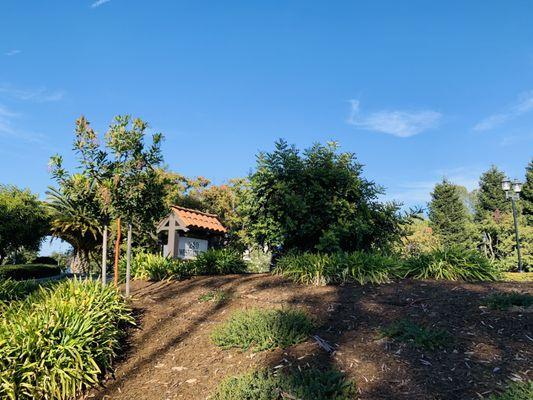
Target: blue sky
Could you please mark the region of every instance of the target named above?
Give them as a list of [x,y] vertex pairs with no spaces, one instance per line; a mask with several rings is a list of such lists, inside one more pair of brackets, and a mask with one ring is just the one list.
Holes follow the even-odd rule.
[[83,113],[102,134],[114,115],[124,112],[141,117],[166,136],[164,151],[168,167],[184,174],[205,176],[218,183],[235,176],[244,176],[253,168],[257,151],[271,149],[275,139],[282,137],[303,148],[317,141],[337,140],[344,150],[353,151],[365,166],[365,175],[386,187],[388,199],[397,199],[408,205],[424,205],[434,183],[444,177],[473,189],[481,172],[494,163],[513,177],[521,178],[533,152],[533,4],[529,1],[311,1],[165,1],[99,0],[41,1],[5,0],[0,3],[0,183],[27,187],[43,196],[51,182],[46,165],[51,154],[60,153],[71,163],[74,120]]

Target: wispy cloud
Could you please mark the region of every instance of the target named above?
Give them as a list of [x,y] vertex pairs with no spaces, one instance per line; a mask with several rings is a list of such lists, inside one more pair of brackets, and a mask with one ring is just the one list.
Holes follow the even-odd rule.
[[347,123],[363,129],[385,133],[404,138],[416,135],[424,131],[437,127],[443,114],[430,110],[409,111],[395,110],[384,110],[373,112],[363,116],[360,110],[360,104],[359,100],[350,100],[351,110]]
[[23,140],[27,142],[40,144],[41,145],[45,145],[46,143],[44,135],[37,133],[33,132],[29,132],[20,128],[16,126],[15,121],[17,119],[21,116],[20,114],[12,111],[0,103],[0,137],[9,137]]
[[24,101],[45,102],[52,102],[62,100],[65,94],[63,90],[50,91],[45,88],[31,89],[22,89],[14,87],[10,85],[0,85],[0,94],[3,94],[9,97]]
[[494,114],[478,122],[474,127],[474,131],[484,131],[491,130],[509,121],[519,117],[528,112],[533,110],[533,90],[520,95],[516,103],[508,107],[502,112]]
[[8,51],[3,54],[6,56],[13,56],[21,53],[22,51],[17,49],[13,49],[13,50]]
[[105,4],[111,1],[112,0],[97,0],[91,4],[91,8],[95,8],[100,7],[100,6]]

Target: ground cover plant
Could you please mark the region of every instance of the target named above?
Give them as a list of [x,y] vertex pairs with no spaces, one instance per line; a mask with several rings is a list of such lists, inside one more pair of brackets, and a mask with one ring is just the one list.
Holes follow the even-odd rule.
[[503,393],[491,395],[488,400],[529,400],[533,399],[533,381],[526,382],[517,382],[511,383],[507,389]]
[[119,292],[111,286],[104,286],[95,281],[68,280],[59,283],[51,288],[42,288],[28,296],[25,300],[15,302],[4,308],[0,321],[0,399],[66,399],[74,397],[87,388],[98,383],[98,379],[105,371],[109,370],[123,332],[122,324],[133,322],[130,312]]
[[[130,266],[132,279],[141,280],[148,280],[157,281],[167,279],[181,279],[189,275],[189,267],[186,262],[177,259],[161,256],[163,255],[152,254],[144,252],[138,252],[132,257]],[[126,265],[126,259],[122,257],[119,268],[121,281],[125,281]]]
[[296,370],[288,372],[280,372],[276,373],[266,370],[253,372],[239,376],[229,378],[222,382],[213,396],[213,400],[281,400],[286,399],[319,400],[327,399],[346,400],[355,398],[356,392],[354,384],[346,380],[342,373],[332,370],[321,371],[316,369]]
[[34,279],[43,278],[59,275],[61,273],[61,269],[58,265],[36,264],[20,264],[16,265],[4,265],[0,266],[0,279],[5,279],[10,278],[16,280]]
[[15,300],[22,300],[32,292],[39,288],[39,284],[32,280],[21,281],[17,281],[10,279],[0,279],[0,304],[4,303],[8,303]]
[[199,296],[198,299],[199,302],[212,302],[216,304],[219,304],[224,302],[228,300],[229,296],[229,295],[226,291],[220,290],[214,290],[205,293]]
[[486,300],[486,304],[493,309],[505,310],[510,308],[514,306],[527,308],[533,305],[533,296],[529,294],[525,293],[511,292],[513,293],[497,293],[489,295]]
[[446,248],[439,248],[430,252],[424,253],[407,258],[401,265],[399,272],[400,276],[418,279],[424,279],[477,281],[494,281],[501,278],[501,273],[491,261],[475,250],[470,250],[459,247],[450,247]]
[[396,271],[400,262],[395,258],[377,253],[361,252],[356,251],[349,253],[342,252],[331,254],[320,254],[310,253],[290,254],[280,258],[277,262],[273,272],[303,284],[309,284],[318,286],[323,285],[341,283],[356,283],[361,284],[370,283],[377,284],[386,283],[396,276]]
[[397,340],[403,342],[411,343],[418,347],[424,348],[429,350],[433,350],[438,348],[445,347],[450,340],[449,334],[445,331],[441,329],[434,329],[420,325],[406,319],[403,319],[384,328],[381,331],[382,336]]
[[224,349],[237,348],[244,350],[252,349],[254,351],[259,351],[273,349],[278,347],[283,348],[305,341],[313,330],[313,323],[307,314],[302,311],[294,309],[254,309],[236,311],[226,322],[216,327],[211,336],[214,343]]

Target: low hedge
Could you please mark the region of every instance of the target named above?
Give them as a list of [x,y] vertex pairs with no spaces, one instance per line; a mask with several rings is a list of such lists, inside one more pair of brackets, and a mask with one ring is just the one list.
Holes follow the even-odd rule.
[[19,280],[36,279],[49,277],[58,275],[61,273],[61,269],[58,265],[40,264],[18,264],[16,265],[4,265],[0,266],[0,279],[4,279],[11,278],[9,279]]
[[14,302],[4,308],[0,320],[0,398],[16,400],[29,399],[69,399],[75,397],[88,388],[97,384],[105,372],[109,370],[123,332],[123,325],[133,323],[130,310],[119,292],[111,286],[105,286],[96,281],[67,280],[48,288],[42,288],[28,296],[25,300]]

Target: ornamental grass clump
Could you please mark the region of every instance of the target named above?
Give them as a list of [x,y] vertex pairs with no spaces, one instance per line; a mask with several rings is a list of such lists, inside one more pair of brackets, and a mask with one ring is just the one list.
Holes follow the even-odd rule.
[[364,284],[368,283],[377,284],[387,283],[395,276],[400,262],[392,257],[378,253],[372,253],[355,251],[350,253],[343,252],[330,254],[318,254],[312,253],[290,254],[283,257],[278,260],[273,272],[288,278],[298,283],[319,286],[331,284],[353,283]]
[[[187,263],[181,260],[176,259],[160,255],[143,252],[139,252],[132,257],[131,262],[131,275],[133,280],[145,280],[158,281],[168,279],[181,279],[189,275]],[[126,259],[122,257],[120,268],[121,276],[121,280],[125,281],[126,265]]]
[[520,307],[527,308],[533,305],[533,295],[526,293],[510,292],[512,293],[498,293],[492,294],[487,297],[486,303],[490,308],[495,309],[502,310],[506,310],[512,307]]
[[277,348],[285,348],[304,341],[308,338],[313,328],[313,323],[305,312],[293,309],[249,309],[235,312],[226,322],[215,328],[212,334],[212,339],[215,344],[225,349],[238,348],[245,350],[261,351]]
[[495,264],[478,252],[474,250],[465,249],[461,247],[438,248],[430,252],[408,258],[403,264],[399,272],[402,277],[409,277],[417,279],[431,279],[456,281],[460,280],[465,281],[495,281],[501,278],[501,274]]
[[119,293],[115,288],[93,281],[67,280],[49,288],[42,288],[28,296],[25,300],[14,302],[4,309],[0,321],[0,399],[71,399],[86,389],[98,383],[99,378],[110,368],[123,334],[124,325],[133,323],[130,310]]
[[191,273],[195,275],[213,275],[236,274],[247,272],[247,264],[239,253],[230,249],[210,249],[205,252],[198,254],[196,259],[189,261],[190,269]]
[[20,281],[16,281],[11,279],[0,279],[0,304],[4,303],[8,303],[15,300],[21,300],[28,296],[32,292],[39,288],[39,284],[33,280]]
[[334,370],[305,369],[305,370],[295,369],[287,372],[283,371],[275,372],[264,370],[254,372],[226,379],[220,384],[212,398],[214,400],[283,400],[287,399],[316,400],[330,399],[341,400],[350,400],[356,398],[356,388],[354,384],[346,379],[342,373]]

